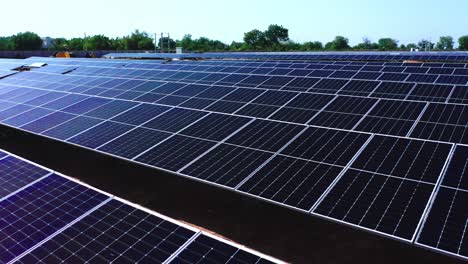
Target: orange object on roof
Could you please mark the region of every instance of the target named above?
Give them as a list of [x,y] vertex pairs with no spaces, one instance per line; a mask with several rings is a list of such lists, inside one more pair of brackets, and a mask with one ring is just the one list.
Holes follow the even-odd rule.
[[70,53],[68,52],[57,52],[56,56],[54,57],[59,58],[70,58]]

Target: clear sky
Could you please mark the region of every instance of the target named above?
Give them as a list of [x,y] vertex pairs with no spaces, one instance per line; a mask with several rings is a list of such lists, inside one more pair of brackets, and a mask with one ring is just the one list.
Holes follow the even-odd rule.
[[103,34],[112,37],[127,35],[133,30],[138,29],[151,33],[169,32],[173,38],[180,38],[189,32],[195,38],[204,36],[229,43],[234,40],[239,41],[243,39],[243,33],[255,28],[263,30],[270,24],[279,24],[289,29],[291,40],[302,42],[312,40],[326,42],[338,35],[347,36],[352,44],[358,44],[364,36],[374,41],[382,37],[392,37],[403,43],[416,42],[424,37],[436,43],[440,35],[450,35],[457,39],[462,35],[468,35],[468,0],[462,0],[344,0],[232,0],[228,1],[218,0],[132,0],[128,1],[90,0],[67,1],[55,0],[25,0],[21,1],[1,1],[0,36],[9,35],[24,31],[33,31],[42,36],[61,37],[83,37],[84,35]]

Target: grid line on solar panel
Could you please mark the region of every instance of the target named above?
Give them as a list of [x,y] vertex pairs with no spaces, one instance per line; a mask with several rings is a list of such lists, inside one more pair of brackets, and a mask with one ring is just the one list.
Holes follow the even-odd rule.
[[468,107],[465,105],[455,105],[435,103],[430,103],[424,114],[418,122],[411,135],[413,137],[432,140],[439,140],[449,142],[467,144],[468,140],[467,126],[468,122]]
[[464,243],[466,228],[467,213],[463,204],[466,203],[468,197],[466,187],[465,171],[468,166],[467,151],[467,146],[457,145],[454,149],[449,157],[446,170],[438,186],[437,190],[433,195],[433,200],[428,206],[428,210],[424,218],[419,232],[415,240],[417,244],[438,251],[445,252],[452,255],[456,255],[466,259],[468,258],[468,249]]
[[216,142],[178,135],[174,135],[159,143],[136,156],[131,160],[170,171],[175,172],[179,170],[198,157],[216,145]]
[[468,200],[468,193],[464,191],[445,187],[441,187],[438,192],[435,200],[429,213],[423,228],[416,242],[419,245],[434,250],[459,257],[460,257],[464,260],[468,260],[468,250],[466,246],[466,232],[467,228],[466,213],[466,209],[465,205]]
[[319,126],[338,128],[345,129],[352,129],[362,118],[378,101],[378,99],[357,97],[343,97],[339,96],[337,98],[310,120],[308,124]]
[[307,127],[303,126],[257,119],[244,128],[226,141],[228,143],[241,146],[250,147],[273,152],[279,151],[284,145],[303,131]]
[[193,236],[195,232],[116,200],[112,200],[75,223],[21,259],[22,262],[32,261],[38,263],[47,263],[60,261],[71,262],[103,262],[142,263],[147,262],[162,263],[166,260]]
[[42,168],[33,165],[22,160],[6,154],[2,152],[2,156],[0,159],[0,201],[3,200],[10,195],[38,180],[42,179],[50,174],[50,172]]
[[[381,174],[382,170],[378,168],[369,170],[353,169],[361,167],[362,160],[367,160],[367,164],[378,164],[373,157],[367,153],[377,145],[373,142],[363,150],[336,184],[318,205],[314,212],[332,219],[336,219],[371,230],[395,237],[399,237],[409,241],[413,238],[425,209],[415,206],[419,203],[427,204],[435,188],[429,187],[435,185],[434,181],[424,181],[424,178],[434,178],[425,176],[417,177],[394,177],[390,174]],[[396,168],[402,159],[392,159],[393,153],[402,152],[395,148],[396,144],[393,144],[390,151],[387,146],[379,152],[386,153],[384,159],[389,160],[388,166]],[[393,221],[390,213],[401,210],[395,205],[398,201],[406,204],[404,212],[397,221]],[[444,163],[430,169],[438,182],[448,158],[441,163]],[[438,143],[427,142],[437,149],[428,160],[434,157],[434,153],[437,152]],[[375,136],[372,141],[382,142],[382,138]],[[417,161],[422,154],[419,150],[415,158]],[[437,155],[445,156],[439,150]],[[427,164],[423,174],[427,173]],[[374,197],[370,203],[369,197]],[[447,152],[447,145],[443,151]],[[380,143],[379,148],[385,145]],[[364,209],[368,208],[363,216]],[[417,164],[416,168],[422,166]],[[368,212],[372,213],[367,217]],[[446,153],[445,157],[450,156]],[[416,204],[415,199],[419,201]]]
[[6,124],[12,126],[18,126],[16,127],[22,126],[26,124],[51,113],[55,111],[51,110],[50,110],[42,108],[32,108],[31,110],[21,113],[17,115],[1,121],[3,122],[1,123]]
[[368,172],[361,171],[350,168],[343,174],[338,182],[333,187],[327,195],[320,203],[314,211],[314,213],[364,228],[372,230],[398,238],[408,240],[412,238],[424,209],[418,205],[422,203],[425,204],[428,200],[433,189],[433,185],[412,181],[408,181],[401,179]]
[[0,202],[0,210],[3,217],[2,232],[5,236],[0,239],[0,246],[3,250],[0,254],[0,260],[3,262],[8,262],[24,253],[32,246],[42,241],[63,228],[72,221],[83,215],[87,212],[98,206],[108,198],[107,196],[61,177],[57,175],[50,175],[42,180]]
[[269,260],[264,259],[249,252],[241,250],[231,245],[223,243],[222,242],[204,234],[200,234],[170,261],[170,263],[210,263],[240,263],[244,264],[251,263],[263,264],[274,263]]
[[134,128],[134,126],[128,125],[123,124],[110,121],[104,121],[104,122],[79,133],[69,138],[65,139],[66,141],[93,149],[98,147],[123,134]]
[[219,144],[185,166],[179,170],[180,173],[188,176],[193,177],[212,183],[229,187],[234,188],[241,182],[249,176],[273,154],[268,152],[227,144]]
[[420,117],[427,104],[422,103],[401,101],[396,101],[379,99],[376,105],[365,115],[361,121],[357,123],[353,129],[354,130],[384,134],[403,136],[407,135],[416,122],[416,120]]

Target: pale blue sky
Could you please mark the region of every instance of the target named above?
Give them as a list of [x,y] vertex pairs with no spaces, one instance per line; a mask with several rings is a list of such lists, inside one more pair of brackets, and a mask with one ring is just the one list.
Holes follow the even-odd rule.
[[196,37],[204,36],[229,43],[234,40],[239,41],[243,39],[243,33],[255,28],[263,30],[270,24],[279,24],[289,28],[291,39],[300,42],[312,40],[327,42],[337,35],[343,35],[350,39],[351,44],[358,44],[365,36],[374,41],[382,37],[392,37],[403,43],[416,42],[424,37],[436,42],[441,35],[450,35],[457,39],[462,35],[468,35],[468,0],[394,0],[390,1],[376,0],[237,0],[224,1],[220,0],[151,0],[112,1],[104,0],[88,0],[70,1],[48,0],[24,0],[22,1],[2,1],[0,20],[0,36],[10,35],[22,31],[34,31],[42,36],[61,37],[72,37],[97,34],[104,34],[112,37],[127,35],[136,28],[150,33],[170,32],[172,37],[181,38],[184,34],[189,33]]

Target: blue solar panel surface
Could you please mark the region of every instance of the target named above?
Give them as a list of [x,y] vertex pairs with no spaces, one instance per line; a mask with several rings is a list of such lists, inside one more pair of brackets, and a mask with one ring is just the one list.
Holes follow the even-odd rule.
[[[233,60],[175,61],[165,63],[146,61],[128,61],[125,65],[117,61],[97,61],[45,59],[51,65],[56,65],[52,72],[23,72],[0,80],[0,122],[6,125],[75,144],[212,184],[224,187],[284,206],[395,238],[434,248],[440,247],[417,240],[424,237],[424,223],[430,223],[432,210],[445,210],[437,197],[440,190],[451,192],[440,182],[454,172],[446,167],[459,155],[451,155],[468,145],[468,109],[467,105],[468,75],[466,64],[450,62],[449,55],[421,55],[420,60],[435,61],[442,58],[447,62],[403,62],[410,54],[392,55],[360,54],[329,54],[330,58],[317,54],[307,55],[315,57],[301,59],[299,55],[290,54],[288,58],[271,55],[250,54]],[[66,74],[55,74],[56,68],[73,66],[77,69]],[[466,254],[452,250],[444,250],[465,258]],[[456,219],[463,225],[467,225],[463,218]]]
[[204,260],[219,263],[275,263],[279,261],[226,241],[142,208],[82,184],[21,158],[5,152],[0,152],[0,180],[1,184],[0,195],[0,263],[161,263],[176,263],[194,260],[200,257]]

